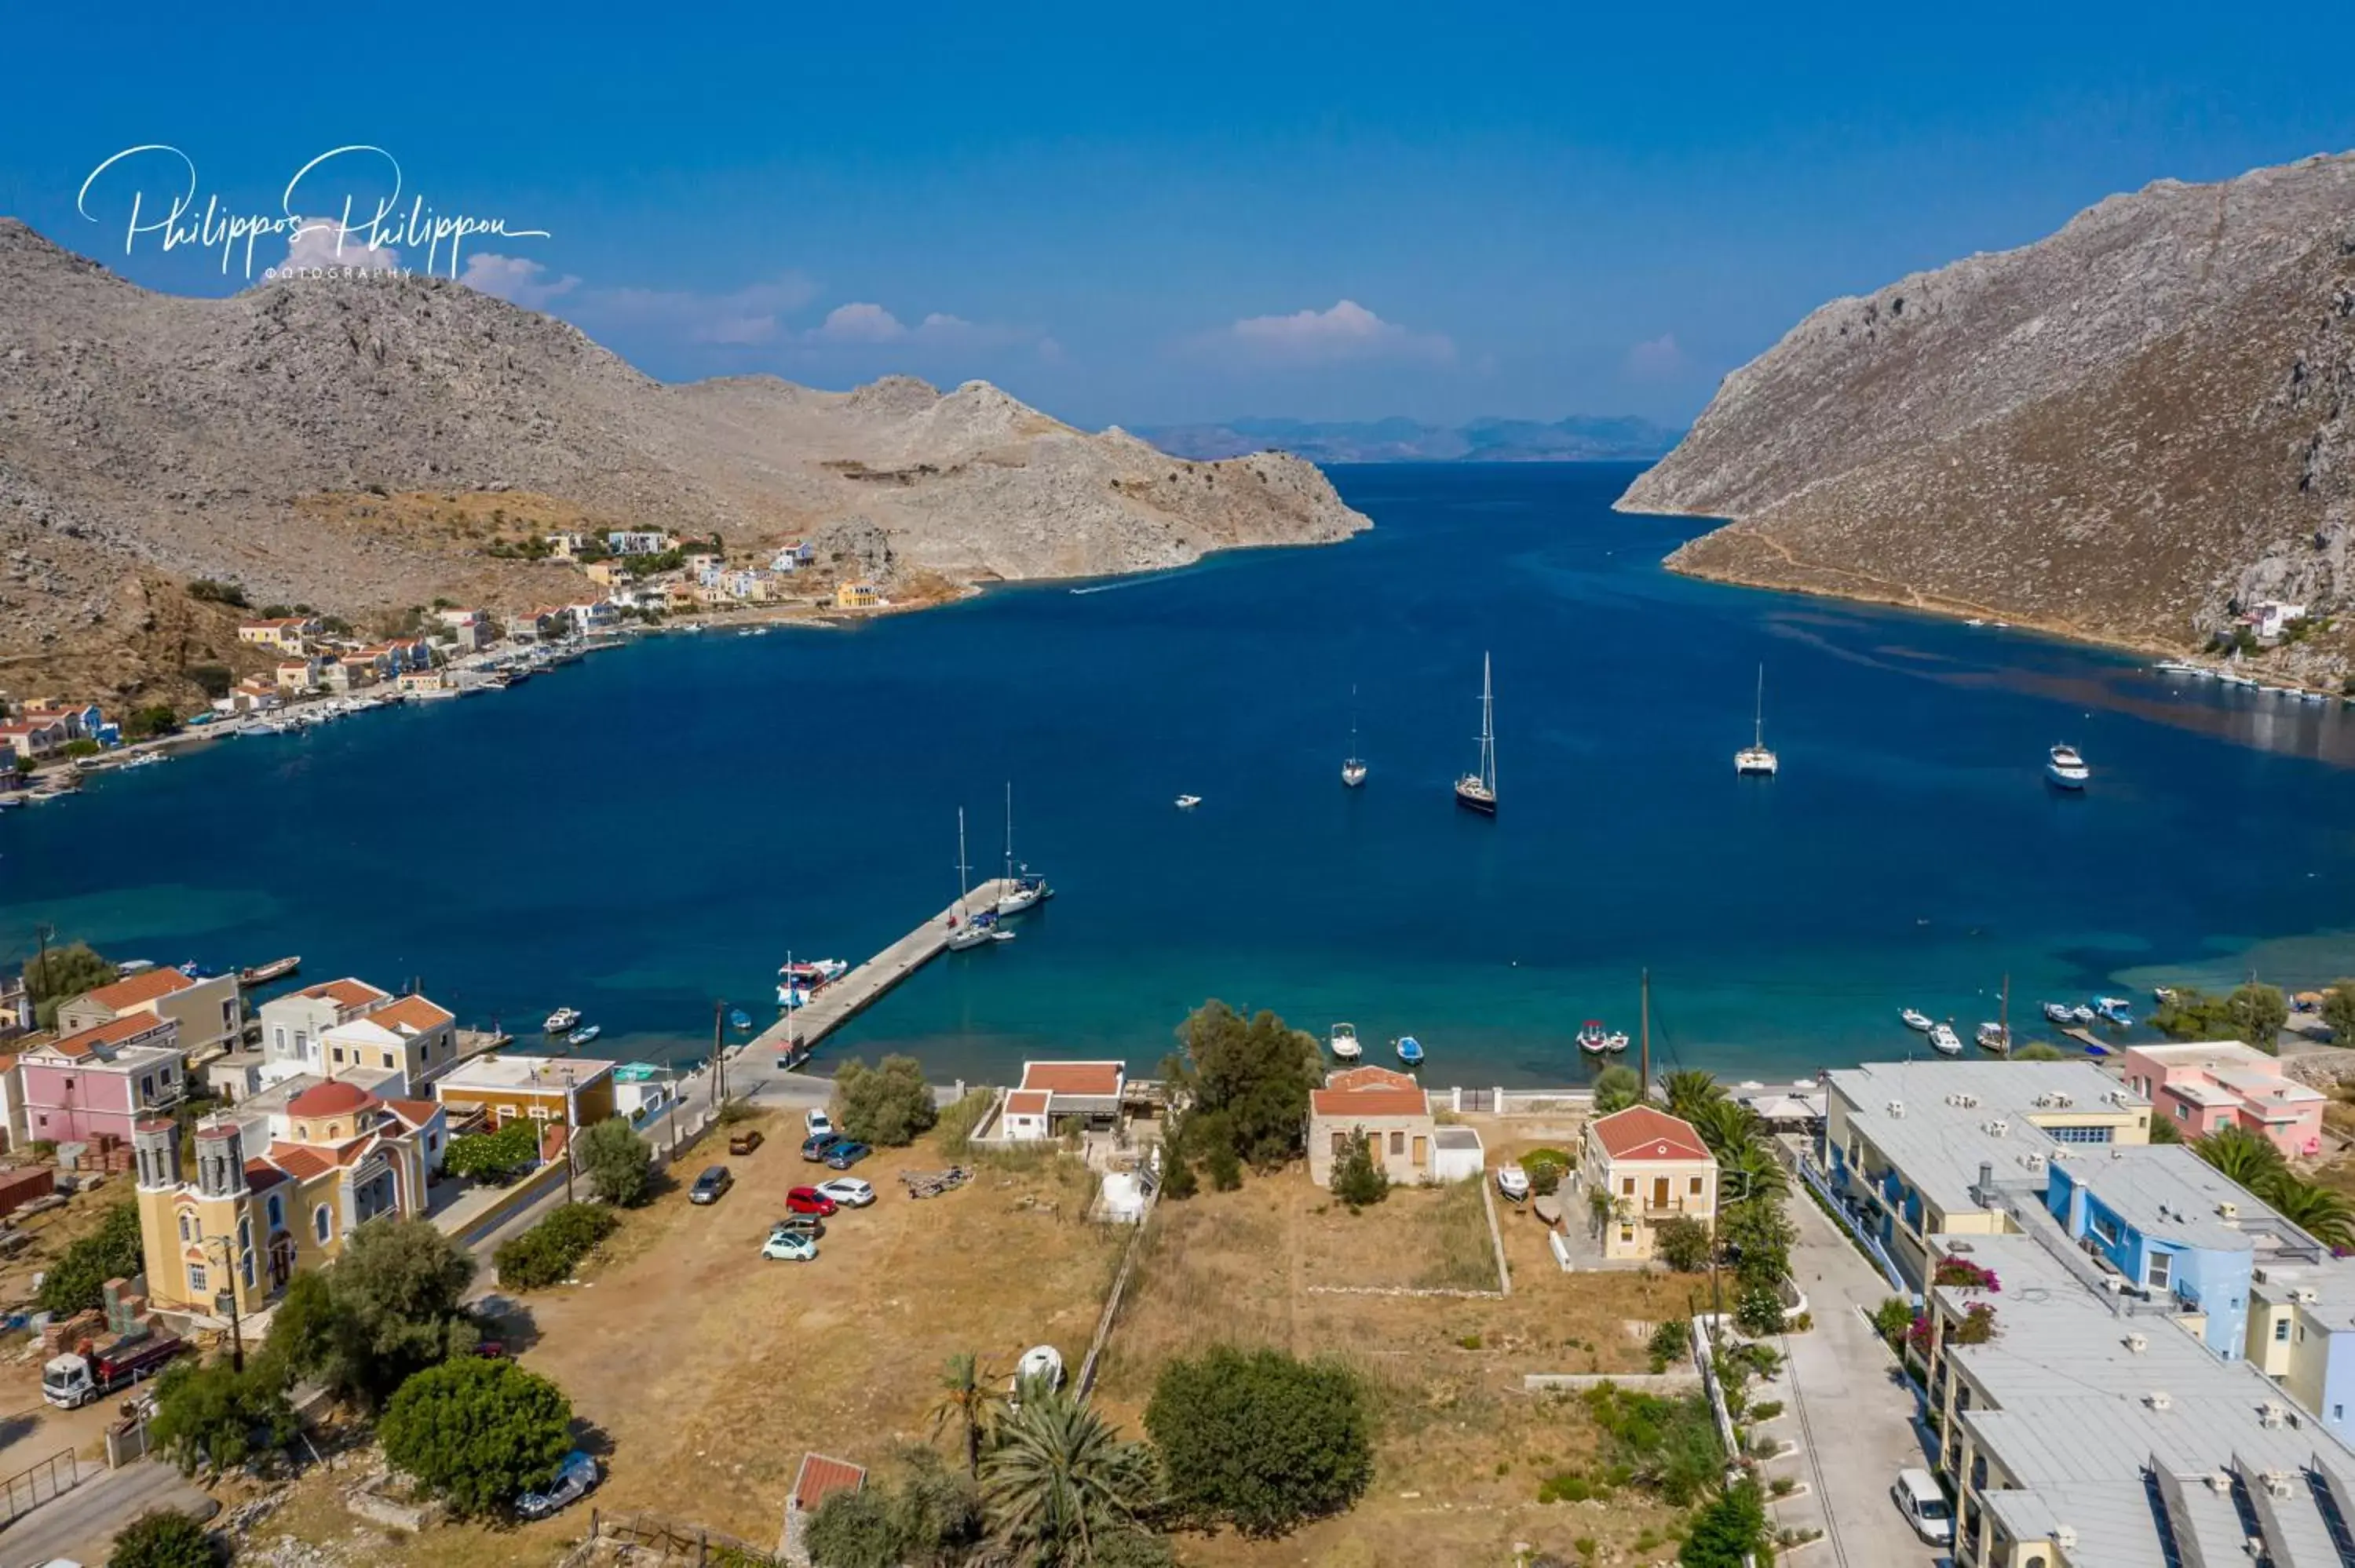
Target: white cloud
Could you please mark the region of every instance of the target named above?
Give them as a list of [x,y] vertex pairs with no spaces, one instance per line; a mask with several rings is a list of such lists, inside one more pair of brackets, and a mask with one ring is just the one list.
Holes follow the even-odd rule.
[[831,310],[821,325],[805,334],[808,343],[823,344],[872,344],[900,343],[927,347],[975,351],[1044,341],[1035,329],[972,322],[947,313],[930,313],[911,328],[886,308],[873,302],[849,302]]
[[827,314],[823,324],[809,333],[812,341],[871,344],[896,341],[907,335],[907,329],[892,313],[877,303],[853,302],[837,306]]
[[1384,319],[1354,301],[1344,299],[1324,312],[1304,309],[1289,314],[1248,317],[1197,340],[1197,347],[1220,355],[1270,365],[1319,365],[1368,360],[1417,360],[1440,364],[1455,359],[1455,344],[1444,334],[1417,333]]
[[1628,349],[1625,358],[1626,372],[1634,379],[1647,381],[1668,381],[1681,376],[1687,368],[1689,360],[1671,332],[1654,339],[1638,342]]
[[583,290],[571,314],[582,323],[654,329],[698,344],[741,346],[771,343],[785,334],[780,319],[806,305],[817,291],[815,283],[798,274],[791,273],[722,293],[636,289]]
[[531,310],[544,310],[550,302],[575,290],[581,280],[570,274],[558,278],[550,275],[541,263],[525,259],[476,251],[468,257],[460,281],[469,287]]
[[340,223],[332,219],[317,219],[304,223],[289,235],[288,254],[281,267],[293,270],[336,268],[389,271],[399,266],[399,251],[388,248],[369,249],[364,235],[345,235]]

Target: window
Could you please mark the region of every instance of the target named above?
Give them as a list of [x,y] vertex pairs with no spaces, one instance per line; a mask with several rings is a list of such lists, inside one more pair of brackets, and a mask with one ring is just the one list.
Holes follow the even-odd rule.
[[2171,1275],[2171,1255],[2162,1252],[2155,1252],[2149,1256],[2147,1283],[2152,1289],[2162,1289],[2168,1287]]
[[316,1239],[323,1244],[331,1239],[333,1227],[329,1208],[324,1203],[315,1207],[314,1218],[314,1227]]
[[1636,1192],[1636,1181],[1633,1177],[1624,1178],[1622,1183],[1622,1195],[1632,1198]]
[[2120,1239],[2120,1229],[2115,1218],[2096,1209],[2090,1214],[2090,1228],[2094,1234],[2104,1243],[2113,1245],[2117,1245]]
[[282,1198],[273,1192],[267,1201],[267,1213],[269,1227],[274,1232],[284,1228]]
[[382,1066],[388,1069],[393,1068],[395,1065],[394,1055],[389,1051],[382,1053]]
[[155,1097],[155,1081],[153,1074],[143,1075],[140,1082],[141,1097],[143,1100],[151,1100]]
[[2276,1320],[2274,1326],[2274,1340],[2277,1343],[2286,1343],[2289,1341],[2291,1328],[2291,1320],[2286,1318]]
[[2333,1404],[2331,1420],[2336,1424],[2343,1419],[2344,1407],[2342,1404]]
[[1696,1197],[1701,1195],[1704,1186],[1703,1177],[1694,1176],[1689,1179],[1689,1195]]
[[342,1065],[345,1061],[345,1054],[344,1048],[339,1045],[333,1048],[333,1059],[336,1064]]
[[187,1244],[193,1240],[190,1216],[184,1212],[179,1217],[178,1226],[180,1237],[183,1244]]
[[192,1264],[186,1268],[189,1290],[192,1297],[201,1298],[208,1290],[208,1276],[205,1265]]
[[1620,1230],[1620,1241],[1624,1244],[1631,1244],[1634,1239],[1634,1232],[1632,1226],[1623,1225]]
[[1331,1136],[1332,1149],[1331,1152],[1336,1159],[1342,1159],[1347,1157],[1349,1151],[1349,1135],[1345,1132],[1336,1131]]
[[1389,1135],[1389,1153],[1393,1156],[1402,1155],[1405,1151],[1405,1133],[1399,1129],[1392,1129]]
[[2179,1102],[2175,1106],[2175,1116],[2179,1121],[2189,1121],[2189,1109],[2187,1106]]
[[2057,1141],[2066,1144],[2096,1145],[2107,1144],[2113,1141],[2113,1128],[2106,1125],[2089,1126],[2062,1126],[2044,1128]]
[[273,1042],[276,1054],[282,1057],[286,1054],[287,1042],[287,1031],[282,1025],[273,1026]]

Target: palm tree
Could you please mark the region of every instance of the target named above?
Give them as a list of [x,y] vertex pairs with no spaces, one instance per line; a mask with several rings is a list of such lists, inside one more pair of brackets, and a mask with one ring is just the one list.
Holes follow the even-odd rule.
[[1114,1427],[1072,1393],[1035,1383],[1026,1386],[1018,1404],[999,1423],[981,1467],[983,1498],[992,1536],[1029,1568],[1076,1568],[1092,1562],[1096,1544],[1124,1531],[1143,1528],[1137,1515],[1154,1501],[1158,1484],[1151,1451],[1146,1445],[1121,1439]]
[[2237,1126],[2226,1126],[2194,1141],[2193,1150],[2228,1180],[2254,1191],[2284,1167],[2284,1158],[2275,1145],[2264,1136]]
[[1788,1191],[1788,1176],[1785,1167],[1764,1144],[1753,1139],[1742,1143],[1729,1153],[1720,1152],[1720,1192],[1739,1192],[1739,1202],[1769,1194],[1779,1197]]
[[1725,1099],[1725,1092],[1710,1072],[1698,1069],[1678,1069],[1664,1074],[1659,1081],[1669,1112],[1688,1121],[1693,1120],[1704,1106]]
[[932,1435],[936,1441],[943,1431],[954,1424],[961,1428],[969,1474],[978,1478],[984,1437],[995,1408],[1005,1403],[1006,1394],[996,1387],[994,1376],[981,1371],[975,1353],[962,1351],[948,1358],[940,1379],[943,1396],[931,1411]]
[[2355,1210],[2341,1194],[2319,1184],[2296,1179],[2285,1168],[2277,1168],[2254,1190],[2286,1220],[2333,1250],[2355,1247]]
[[1712,1152],[1723,1160],[1756,1140],[1758,1123],[1749,1108],[1732,1099],[1721,1098],[1702,1103],[1687,1118]]

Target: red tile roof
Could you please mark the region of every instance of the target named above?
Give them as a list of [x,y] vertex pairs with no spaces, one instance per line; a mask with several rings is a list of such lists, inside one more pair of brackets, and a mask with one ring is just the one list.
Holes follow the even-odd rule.
[[245,1171],[249,1188],[255,1192],[262,1192],[286,1179],[285,1173],[264,1159],[256,1158],[246,1160]]
[[1337,1071],[1328,1075],[1326,1087],[1335,1090],[1355,1091],[1374,1087],[1418,1088],[1417,1080],[1411,1075],[1378,1065],[1369,1065]]
[[382,1102],[384,1108],[411,1128],[421,1127],[443,1108],[438,1102],[428,1099],[387,1099]]
[[294,1095],[287,1103],[286,1110],[290,1116],[308,1118],[354,1113],[380,1104],[375,1095],[346,1080],[333,1080]]
[[90,1000],[112,1011],[120,1012],[193,987],[197,983],[176,969],[158,968],[141,972],[94,990],[88,994]]
[[1008,1114],[1039,1115],[1047,1111],[1050,1097],[1048,1092],[1040,1090],[1009,1092],[1005,1107]]
[[841,1490],[861,1490],[867,1475],[864,1467],[811,1452],[805,1453],[795,1478],[791,1499],[802,1512],[814,1512],[827,1496]]
[[167,1029],[176,1029],[177,1025],[146,1013],[133,1013],[58,1040],[49,1049],[66,1056],[77,1058],[90,1054],[99,1046],[123,1044],[151,1033]]
[[287,1175],[297,1181],[309,1181],[335,1168],[335,1161],[326,1155],[304,1146],[274,1142],[266,1152],[266,1159]]
[[344,1007],[357,1007],[389,999],[390,994],[349,976],[306,988],[298,994],[312,998],[330,1000]]
[[1316,1117],[1335,1119],[1423,1117],[1429,1115],[1426,1097],[1422,1089],[1384,1086],[1348,1090],[1322,1089],[1312,1092],[1312,1112]]
[[1021,1088],[1076,1096],[1108,1097],[1119,1094],[1124,1073],[1124,1062],[1076,1062],[1027,1061]]
[[421,995],[408,995],[376,1010],[368,1015],[370,1022],[388,1027],[401,1027],[416,1033],[425,1033],[453,1022],[453,1015]]
[[1589,1123],[1589,1131],[1614,1160],[1705,1160],[1713,1158],[1691,1124],[1654,1107],[1639,1104]]

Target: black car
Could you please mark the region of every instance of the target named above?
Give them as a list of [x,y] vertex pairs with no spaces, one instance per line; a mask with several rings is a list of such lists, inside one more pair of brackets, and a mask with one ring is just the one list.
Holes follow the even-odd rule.
[[826,1132],[811,1135],[801,1147],[801,1157],[807,1162],[821,1162],[826,1160],[829,1153],[837,1145],[846,1141],[842,1135],[835,1132]]
[[698,1176],[690,1192],[690,1202],[697,1204],[710,1204],[718,1202],[732,1184],[732,1177],[729,1168],[723,1165],[716,1165],[707,1169]]
[[871,1153],[871,1149],[866,1144],[849,1139],[838,1139],[823,1156],[825,1165],[837,1171],[847,1171]]

